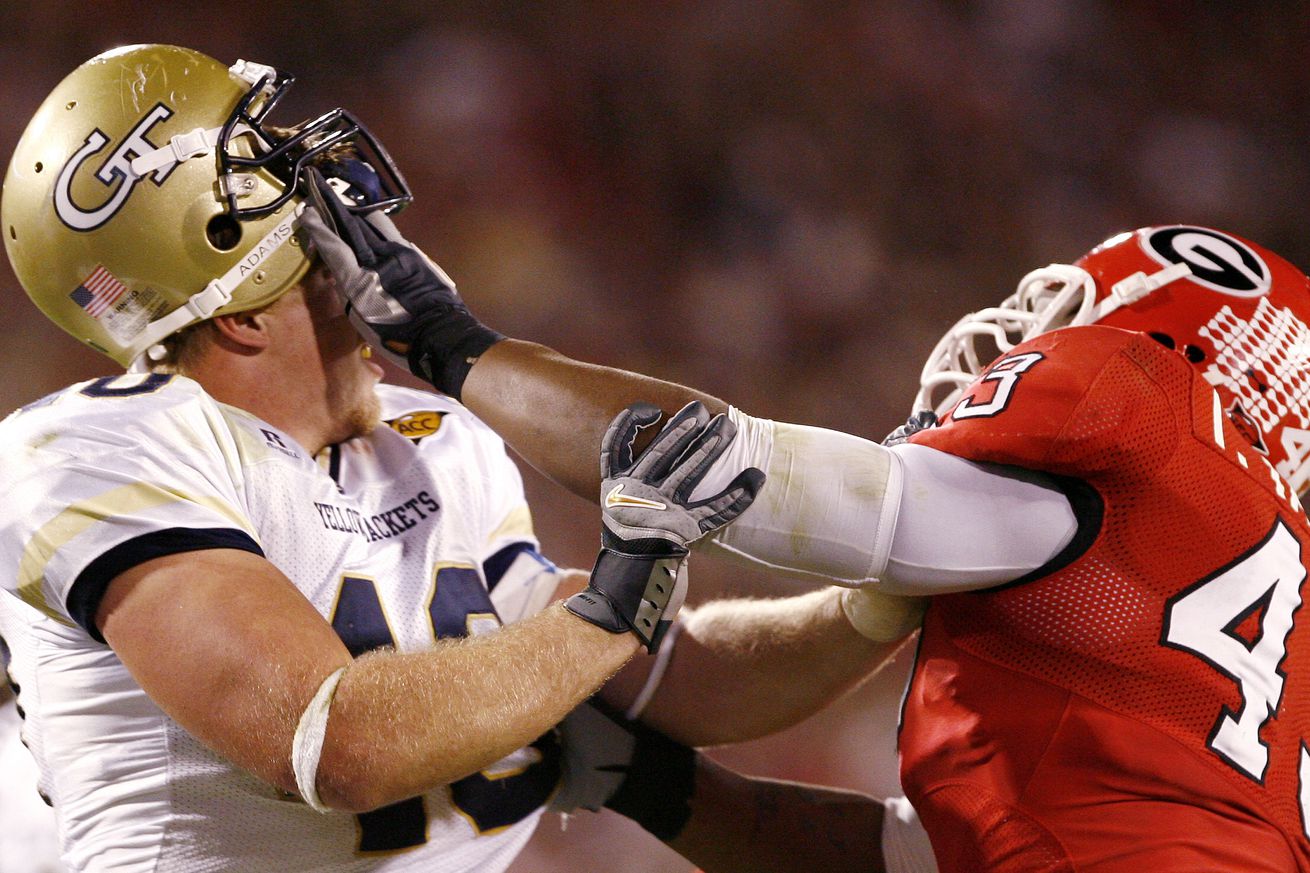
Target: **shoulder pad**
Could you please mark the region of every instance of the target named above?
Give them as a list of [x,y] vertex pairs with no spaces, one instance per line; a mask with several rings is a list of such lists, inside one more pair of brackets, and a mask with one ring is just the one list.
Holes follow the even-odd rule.
[[974,460],[1001,463],[1068,475],[1089,475],[1095,470],[1079,465],[1120,438],[1127,423],[1152,404],[1191,403],[1189,392],[1171,400],[1149,372],[1159,367],[1188,374],[1192,368],[1183,357],[1142,334],[1101,326],[1080,326],[1049,332],[1022,344],[990,364],[937,426],[912,435],[911,441]]

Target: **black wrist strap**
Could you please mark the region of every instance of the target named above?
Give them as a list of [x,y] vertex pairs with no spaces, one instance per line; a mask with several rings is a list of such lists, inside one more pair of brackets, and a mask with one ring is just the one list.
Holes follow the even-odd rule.
[[645,552],[631,555],[603,545],[594,565],[587,588],[564,601],[567,610],[613,633],[631,630],[653,655],[672,623],[663,614],[676,577],[678,565],[686,555],[687,549],[664,539],[652,537],[644,540],[625,541],[624,546]]
[[625,633],[633,629],[631,624],[605,593],[589,586],[564,601],[564,606],[566,610],[613,634]]
[[675,838],[681,833],[691,816],[690,801],[694,791],[696,752],[633,720],[627,724],[637,740],[626,778],[605,806],[636,822],[658,839],[666,842]]
[[460,401],[463,383],[477,358],[493,345],[506,337],[502,334],[483,326],[463,306],[449,308],[438,317],[431,319],[431,324],[420,328],[418,341],[411,347],[408,358],[410,370],[447,395]]

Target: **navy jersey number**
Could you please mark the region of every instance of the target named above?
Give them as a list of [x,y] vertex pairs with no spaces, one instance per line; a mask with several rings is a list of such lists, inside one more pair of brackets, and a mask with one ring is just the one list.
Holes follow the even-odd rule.
[[[494,833],[520,821],[542,805],[557,785],[559,770],[559,747],[552,731],[529,746],[533,760],[521,767],[504,772],[482,771],[448,785],[453,807],[481,834]],[[428,609],[434,639],[467,636],[500,626],[495,610],[476,570],[466,566],[444,566],[437,569]],[[395,645],[374,580],[361,577],[344,576],[331,619],[332,626],[354,657],[376,648]],[[422,797],[416,797],[356,816],[360,825],[359,853],[398,851],[426,843],[427,815]]]
[[[86,396],[99,398],[112,397],[127,397],[153,393],[166,385],[173,379],[173,375],[154,373],[139,381],[130,376],[122,376],[102,377],[91,382],[82,388],[79,393]],[[124,383],[119,386],[114,383]]]

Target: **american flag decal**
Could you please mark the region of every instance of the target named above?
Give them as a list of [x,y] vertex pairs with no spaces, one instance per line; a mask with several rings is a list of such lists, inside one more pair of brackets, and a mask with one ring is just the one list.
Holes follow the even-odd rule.
[[70,298],[94,318],[99,318],[127,291],[126,286],[102,266],[98,265],[94,271],[70,294]]

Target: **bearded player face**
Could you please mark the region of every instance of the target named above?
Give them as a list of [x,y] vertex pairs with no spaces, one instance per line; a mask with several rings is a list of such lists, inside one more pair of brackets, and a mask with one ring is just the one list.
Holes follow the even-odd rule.
[[289,293],[277,304],[303,308],[303,329],[308,333],[303,344],[307,354],[316,354],[316,365],[306,369],[322,378],[321,390],[334,420],[333,442],[368,433],[379,423],[380,405],[375,388],[385,372],[370,356],[370,350],[349,320],[337,296],[334,279],[326,269],[320,267],[308,274],[298,288]]

